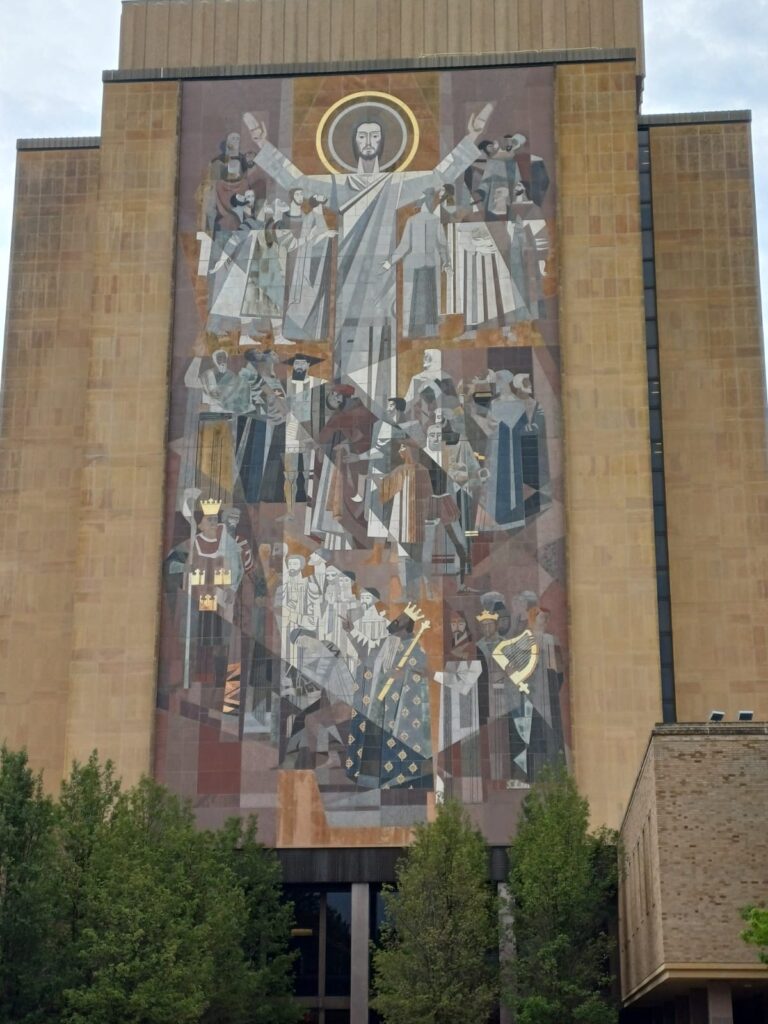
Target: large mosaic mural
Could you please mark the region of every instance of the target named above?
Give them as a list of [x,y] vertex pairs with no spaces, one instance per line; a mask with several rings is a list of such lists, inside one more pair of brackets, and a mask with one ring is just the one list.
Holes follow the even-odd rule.
[[183,86],[177,261],[155,769],[157,776],[192,799],[204,821],[257,810],[266,840],[290,845],[329,841],[388,841],[447,797],[461,798],[492,839],[506,840],[521,798],[546,762],[568,757],[563,482],[558,334],[552,68],[539,67],[364,75],[187,82]]

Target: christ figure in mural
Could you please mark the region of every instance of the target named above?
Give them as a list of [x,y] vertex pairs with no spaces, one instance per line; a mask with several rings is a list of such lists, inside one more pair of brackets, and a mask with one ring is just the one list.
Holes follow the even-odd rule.
[[383,125],[361,104],[360,120],[353,127],[352,150],[358,162],[356,172],[327,175],[305,175],[267,139],[266,125],[248,112],[243,117],[258,151],[253,161],[277,184],[288,191],[300,188],[313,195],[329,193],[328,208],[337,214],[339,234],[335,295],[334,375],[353,380],[368,396],[374,410],[384,413],[388,397],[396,393],[396,355],[393,342],[396,332],[396,271],[389,261],[397,245],[397,210],[422,198],[428,189],[439,191],[443,184],[456,181],[481,154],[475,142],[483,131],[494,106],[489,103],[470,117],[466,135],[432,172],[385,171],[380,166],[385,142]]

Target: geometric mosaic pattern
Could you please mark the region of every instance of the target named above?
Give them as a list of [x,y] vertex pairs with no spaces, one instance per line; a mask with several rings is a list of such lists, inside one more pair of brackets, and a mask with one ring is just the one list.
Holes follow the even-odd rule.
[[444,796],[511,810],[545,763],[567,754],[563,479],[559,373],[552,68],[542,67],[185,83],[183,96],[162,638],[159,669],[156,773],[202,807],[250,810],[277,819],[280,773],[311,773],[325,820],[335,827],[406,825],[425,818],[429,803]]

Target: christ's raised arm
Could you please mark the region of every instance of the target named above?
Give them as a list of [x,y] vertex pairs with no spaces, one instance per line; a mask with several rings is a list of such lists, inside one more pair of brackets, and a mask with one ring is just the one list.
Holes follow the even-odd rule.
[[426,188],[439,189],[444,183],[454,183],[468,167],[483,155],[476,145],[476,140],[484,130],[495,104],[489,102],[477,113],[472,115],[469,120],[467,134],[437,166],[433,171],[420,174],[406,174],[400,196],[400,204],[405,205],[418,199]]
[[298,188],[304,189],[307,193],[328,195],[332,184],[332,179],[326,175],[305,175],[279,150],[267,138],[266,126],[251,113],[246,112],[243,116],[243,120],[257,149],[253,162],[279,185],[287,191]]

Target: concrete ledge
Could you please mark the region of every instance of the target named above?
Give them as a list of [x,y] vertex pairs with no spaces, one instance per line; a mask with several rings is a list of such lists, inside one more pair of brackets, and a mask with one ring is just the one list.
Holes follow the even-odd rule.
[[658,997],[656,990],[663,986],[668,989],[672,989],[675,983],[686,983],[686,987],[705,987],[707,983],[714,981],[746,981],[763,986],[768,986],[768,968],[760,963],[745,962],[723,963],[663,963],[637,986],[623,998],[623,1005],[627,1007],[653,992]]
[[731,110],[723,111],[654,114],[638,116],[638,127],[666,126],[695,124],[728,123],[739,122],[752,122],[752,110]]
[[18,139],[16,143],[16,151],[68,150],[75,149],[92,149],[100,147],[100,137],[63,137],[59,138],[28,138]]
[[447,53],[426,55],[414,58],[386,58],[378,60],[256,65],[233,65],[208,67],[159,68],[104,71],[102,77],[105,83],[180,79],[260,77],[287,77],[410,70],[435,70],[481,67],[539,65],[577,63],[636,61],[636,50],[632,48],[606,49],[591,48],[587,49],[514,52],[475,55]]
[[746,734],[761,735],[768,735],[768,722],[760,721],[743,722],[731,721],[724,721],[720,722],[658,724],[652,729],[651,737],[680,736],[712,736],[735,735],[742,736]]

